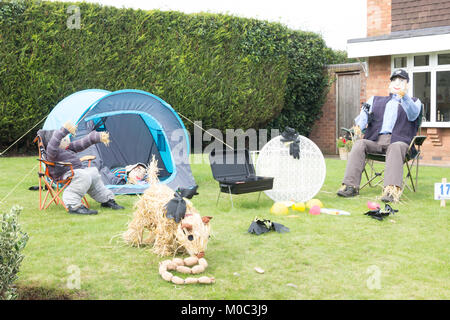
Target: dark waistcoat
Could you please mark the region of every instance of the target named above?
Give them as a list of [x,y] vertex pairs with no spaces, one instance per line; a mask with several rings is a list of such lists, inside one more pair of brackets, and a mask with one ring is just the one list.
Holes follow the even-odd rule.
[[[409,145],[413,138],[416,134],[418,129],[418,119],[411,121],[408,120],[407,115],[403,108],[399,102],[398,107],[397,119],[393,128],[391,139],[391,143],[402,141]],[[366,130],[364,138],[373,141],[377,141],[380,130],[381,131],[386,104],[391,100],[392,94],[388,96],[375,96],[373,101],[372,110],[372,120]],[[415,102],[418,98],[411,98]]]

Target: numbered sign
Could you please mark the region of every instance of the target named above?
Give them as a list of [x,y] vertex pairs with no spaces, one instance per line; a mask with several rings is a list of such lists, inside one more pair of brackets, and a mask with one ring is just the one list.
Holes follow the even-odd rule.
[[434,200],[450,200],[450,183],[435,183],[435,193],[434,191],[435,196]]

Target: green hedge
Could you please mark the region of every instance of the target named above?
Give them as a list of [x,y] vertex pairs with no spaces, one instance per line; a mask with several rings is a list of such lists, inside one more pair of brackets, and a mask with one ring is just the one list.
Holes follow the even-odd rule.
[[[327,77],[323,69],[333,54],[319,35],[291,30],[281,24],[218,14],[185,14],[177,12],[148,11],[117,8],[77,2],[81,16],[81,29],[69,29],[66,23],[72,14],[67,12],[70,3],[18,0],[0,2],[0,104],[0,145],[2,149],[9,145],[50,112],[59,101],[74,92],[89,88],[116,90],[128,88],[144,90],[156,94],[173,106],[175,110],[193,120],[201,120],[205,129],[250,128],[277,127],[281,129],[288,125],[296,128],[303,134],[308,134],[312,124],[318,117],[327,89]],[[31,144],[38,127],[19,144],[20,150],[34,148]],[[190,122],[185,125],[192,130]]]

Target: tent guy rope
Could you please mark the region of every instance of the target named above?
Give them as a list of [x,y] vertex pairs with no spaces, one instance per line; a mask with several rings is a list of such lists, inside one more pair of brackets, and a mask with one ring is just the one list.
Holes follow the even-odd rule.
[[199,125],[188,118],[179,112],[177,113],[182,116],[185,119],[202,130],[206,133],[220,142],[224,145],[231,149],[232,150],[234,150],[234,148],[229,145],[222,140],[212,134]]
[[31,128],[25,133],[14,142],[2,152],[1,151],[0,156],[3,156],[4,152],[5,153],[13,146],[18,142],[32,130],[38,125],[44,121],[48,116],[48,114],[38,122]]

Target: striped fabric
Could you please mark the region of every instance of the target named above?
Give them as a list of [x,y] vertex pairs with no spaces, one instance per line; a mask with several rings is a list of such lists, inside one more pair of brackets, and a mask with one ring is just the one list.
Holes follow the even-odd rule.
[[111,169],[111,172],[117,177],[124,180],[126,183],[127,181],[127,173],[125,168],[119,168],[121,167],[117,168]]

